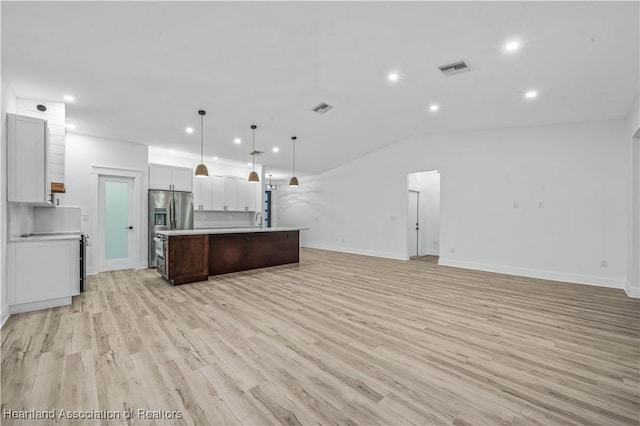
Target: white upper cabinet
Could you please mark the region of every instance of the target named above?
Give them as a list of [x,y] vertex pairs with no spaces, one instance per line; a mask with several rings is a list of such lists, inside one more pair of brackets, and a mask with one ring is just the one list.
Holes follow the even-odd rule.
[[256,205],[257,189],[261,186],[258,184],[248,182],[246,178],[238,178],[238,183],[237,210],[244,211],[256,211]]
[[193,190],[192,169],[188,168],[178,167],[156,164],[149,164],[149,189],[170,190],[192,192]]
[[219,175],[215,175],[210,177],[212,182],[212,210],[225,210],[226,203],[225,196],[225,176]]
[[235,176],[215,175],[206,178],[194,178],[194,210],[232,211],[257,211],[257,192],[260,186],[248,183],[247,179]]
[[213,201],[213,177],[209,176],[211,177],[206,178],[202,178],[194,177],[194,210],[214,210]]
[[237,204],[238,184],[238,177],[234,176],[225,176],[225,203],[226,207],[225,210],[238,210]]
[[8,201],[35,204],[50,204],[51,182],[49,171],[49,151],[47,122],[41,119],[11,114],[7,114],[7,167]]
[[192,181],[193,172],[191,168],[173,167],[172,170],[172,182],[174,190],[178,191],[193,192]]

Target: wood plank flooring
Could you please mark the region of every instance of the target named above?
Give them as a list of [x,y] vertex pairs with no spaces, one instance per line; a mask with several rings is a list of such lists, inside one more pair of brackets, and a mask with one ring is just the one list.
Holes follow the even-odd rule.
[[[640,301],[627,298],[624,291],[443,267],[427,262],[405,262],[303,248],[300,264],[212,277],[207,282],[171,287],[153,270],[132,270],[103,273],[89,278],[87,292],[75,298],[72,306],[12,316],[2,329],[1,409],[10,410],[77,410],[105,416],[112,410],[122,417],[114,419],[56,419],[59,424],[298,424],[595,425],[640,425]],[[2,425],[49,424],[53,421],[9,419],[3,414]],[[163,415],[165,419],[138,418],[138,409],[155,411],[146,417]],[[132,420],[123,416],[135,409]]]

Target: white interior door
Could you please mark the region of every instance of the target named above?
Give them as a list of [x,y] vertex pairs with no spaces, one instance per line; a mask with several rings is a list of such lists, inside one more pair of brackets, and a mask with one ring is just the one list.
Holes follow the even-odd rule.
[[408,210],[409,214],[408,221],[408,243],[409,257],[418,256],[419,254],[419,204],[419,197],[420,193],[409,189],[409,205]]
[[100,271],[127,269],[134,267],[134,238],[139,231],[134,223],[134,179],[126,177],[100,176],[99,181],[99,245]]

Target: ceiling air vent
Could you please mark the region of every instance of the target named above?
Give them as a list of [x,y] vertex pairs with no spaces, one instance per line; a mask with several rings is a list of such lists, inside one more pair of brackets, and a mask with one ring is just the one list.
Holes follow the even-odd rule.
[[322,103],[312,109],[315,113],[316,112],[320,114],[323,114],[327,112],[333,108],[332,106],[325,103]]
[[463,59],[461,61],[438,67],[442,72],[446,76],[454,75],[457,74],[470,71],[471,69],[467,63]]

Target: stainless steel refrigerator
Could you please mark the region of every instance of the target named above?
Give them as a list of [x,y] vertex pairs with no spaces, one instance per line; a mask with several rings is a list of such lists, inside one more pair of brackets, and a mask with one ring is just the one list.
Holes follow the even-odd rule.
[[193,218],[194,214],[193,207],[193,194],[190,192],[149,190],[148,198],[149,208],[149,229],[148,266],[152,268],[157,266],[155,242],[156,231],[163,230],[172,230],[193,229]]

